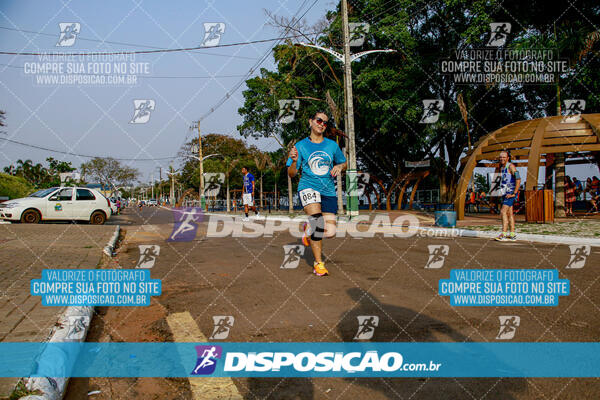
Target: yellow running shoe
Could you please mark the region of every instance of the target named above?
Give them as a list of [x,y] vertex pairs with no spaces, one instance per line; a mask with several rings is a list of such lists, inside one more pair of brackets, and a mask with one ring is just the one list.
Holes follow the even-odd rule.
[[325,267],[324,262],[316,263],[315,261],[314,266],[313,273],[317,275],[318,276],[323,276],[328,275],[328,271]]

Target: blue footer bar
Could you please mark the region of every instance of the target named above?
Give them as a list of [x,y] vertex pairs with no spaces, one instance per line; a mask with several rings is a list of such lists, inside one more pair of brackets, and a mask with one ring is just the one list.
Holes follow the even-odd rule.
[[51,377],[188,377],[192,376],[239,377],[600,377],[600,343],[323,343],[218,343],[0,343],[0,377],[46,376]]

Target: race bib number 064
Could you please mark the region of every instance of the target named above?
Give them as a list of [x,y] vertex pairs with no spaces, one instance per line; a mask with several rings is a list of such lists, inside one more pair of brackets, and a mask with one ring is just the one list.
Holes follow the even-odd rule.
[[305,207],[310,204],[316,203],[320,203],[321,201],[321,194],[313,189],[308,188],[300,191],[299,194],[302,205],[302,207]]

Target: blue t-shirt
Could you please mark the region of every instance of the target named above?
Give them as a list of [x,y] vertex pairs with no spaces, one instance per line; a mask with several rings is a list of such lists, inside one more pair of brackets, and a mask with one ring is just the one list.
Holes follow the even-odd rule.
[[[335,196],[336,192],[334,182],[334,178],[330,175],[330,171],[334,165],[340,164],[347,161],[340,148],[335,141],[324,137],[322,143],[314,143],[309,138],[305,138],[297,143],[295,146],[298,152],[297,168],[302,170],[302,175],[298,187],[299,191],[305,189],[310,188],[325,196]],[[288,158],[287,164],[288,168],[292,164],[293,160]]]
[[245,189],[245,193],[253,193],[253,183],[255,180],[254,176],[250,173],[248,172],[243,178],[243,185]]
[[501,184],[500,189],[502,195],[513,194],[515,193],[516,185],[516,178],[514,174],[510,170],[510,163],[506,163],[508,164],[501,170]]

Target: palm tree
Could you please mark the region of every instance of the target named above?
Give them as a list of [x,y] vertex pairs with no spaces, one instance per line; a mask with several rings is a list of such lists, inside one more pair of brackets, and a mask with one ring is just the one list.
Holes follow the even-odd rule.
[[[230,188],[229,184],[230,182],[229,180],[230,174],[233,170],[239,161],[239,159],[233,159],[230,157],[224,157],[225,165],[226,190],[226,208],[227,212],[230,212]],[[261,195],[262,193],[262,181],[261,183]]]
[[269,155],[266,153],[259,152],[254,158],[257,169],[260,174],[260,205],[261,211],[263,208],[263,174],[267,163],[269,159]]
[[277,193],[278,193],[277,188],[278,181],[282,170],[285,166],[287,161],[287,154],[283,154],[279,156],[277,153],[273,153],[273,158],[269,157],[267,160],[268,162],[269,168],[273,173],[275,182],[274,186],[275,206],[277,210],[279,205]]

